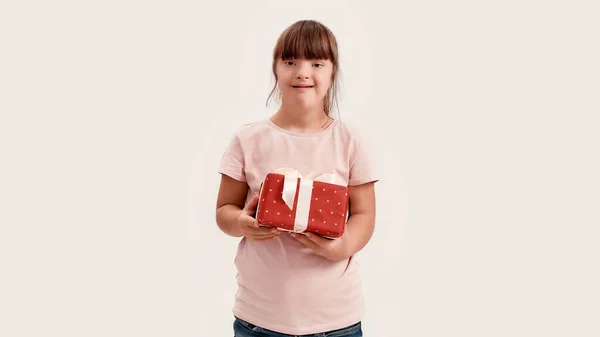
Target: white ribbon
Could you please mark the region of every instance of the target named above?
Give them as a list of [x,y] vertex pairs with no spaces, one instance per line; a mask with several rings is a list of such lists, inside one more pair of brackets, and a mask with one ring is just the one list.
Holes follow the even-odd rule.
[[290,210],[294,209],[293,208],[294,200],[296,194],[297,180],[298,178],[302,178],[302,176],[297,170],[286,168],[280,168],[273,173],[275,173],[284,175],[284,183],[283,187],[282,198]]
[[280,168],[273,173],[285,175],[282,198],[290,210],[292,210],[294,206],[294,201],[298,185],[298,177],[300,181],[298,193],[298,198],[296,206],[296,213],[294,225],[294,232],[302,232],[306,230],[308,224],[310,205],[312,197],[313,183],[315,181],[324,182],[343,186],[343,182],[335,174],[322,174],[316,177],[314,173],[303,177],[297,170],[289,168]]

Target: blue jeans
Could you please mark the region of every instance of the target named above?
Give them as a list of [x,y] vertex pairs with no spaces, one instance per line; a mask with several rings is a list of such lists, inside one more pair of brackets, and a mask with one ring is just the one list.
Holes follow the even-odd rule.
[[233,324],[234,332],[234,337],[362,337],[363,334],[360,322],[341,329],[333,330],[325,332],[306,335],[294,335],[284,334],[265,329],[235,317],[235,320]]

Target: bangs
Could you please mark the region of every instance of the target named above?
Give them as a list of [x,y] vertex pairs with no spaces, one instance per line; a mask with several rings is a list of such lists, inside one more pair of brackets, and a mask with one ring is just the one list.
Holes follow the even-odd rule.
[[301,21],[291,26],[282,33],[277,42],[273,55],[274,59],[297,59],[301,58],[313,60],[316,59],[323,59],[332,61],[332,63],[337,64],[337,43],[334,36],[326,26],[314,21]]

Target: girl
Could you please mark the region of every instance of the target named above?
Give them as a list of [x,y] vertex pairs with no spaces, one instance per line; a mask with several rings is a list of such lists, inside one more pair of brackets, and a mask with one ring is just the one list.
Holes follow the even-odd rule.
[[[364,310],[364,304],[359,275],[359,266],[354,257],[369,241],[373,232],[375,220],[375,177],[365,147],[353,129],[329,116],[335,99],[339,65],[337,42],[331,31],[319,22],[308,20],[295,23],[282,32],[274,48],[272,68],[276,83],[269,97],[278,89],[281,96],[281,106],[270,118],[241,126],[233,136],[220,164],[221,181],[217,200],[216,221],[220,229],[228,235],[241,238],[235,260],[238,288],[233,309],[235,336],[362,336],[361,321]],[[254,217],[260,185],[266,175],[281,167],[295,168],[303,175],[314,173],[333,173],[346,182],[350,190],[350,202],[349,217],[344,234],[339,238],[330,240],[308,233],[294,234],[267,227],[260,227]]]

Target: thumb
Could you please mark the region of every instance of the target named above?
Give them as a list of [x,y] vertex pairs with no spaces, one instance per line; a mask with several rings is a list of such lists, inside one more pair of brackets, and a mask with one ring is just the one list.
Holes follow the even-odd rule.
[[244,210],[247,211],[253,212],[255,209],[258,203],[258,200],[259,198],[257,194],[255,194],[251,200],[245,205]]

